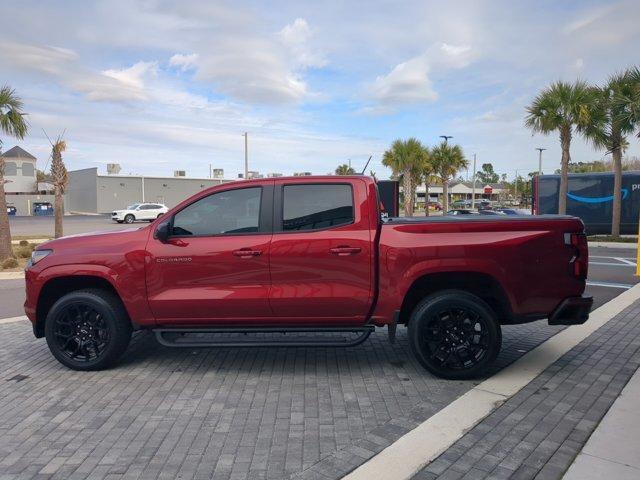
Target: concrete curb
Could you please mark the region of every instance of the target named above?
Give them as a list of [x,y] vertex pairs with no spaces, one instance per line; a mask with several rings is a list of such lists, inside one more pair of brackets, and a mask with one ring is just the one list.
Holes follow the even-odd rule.
[[[40,244],[46,242],[50,240],[49,238],[37,238],[33,239],[27,240],[29,244]],[[19,245],[19,244],[21,240],[12,240],[12,245]]]
[[635,250],[639,246],[635,243],[623,242],[588,242],[588,246],[594,248],[598,247],[605,248],[609,248],[628,249]]
[[0,325],[4,324],[15,323],[21,321],[27,321],[28,319],[27,317],[23,315],[23,316],[4,318],[5,319],[0,319]]
[[590,318],[585,324],[565,329],[523,356],[515,362],[492,377],[482,382],[343,478],[350,480],[360,480],[409,479],[448,448],[485,417],[534,379],[550,365],[610,320],[616,315],[640,298],[640,283],[602,306],[591,313]]
[[9,280],[22,279],[26,276],[25,275],[24,271],[21,271],[17,272],[0,272],[0,280]]

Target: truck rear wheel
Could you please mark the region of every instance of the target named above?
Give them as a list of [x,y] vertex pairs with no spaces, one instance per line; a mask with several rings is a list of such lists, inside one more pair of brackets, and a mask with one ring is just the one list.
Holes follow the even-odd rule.
[[74,370],[99,370],[107,368],[116,362],[125,351],[131,338],[132,328],[126,312],[120,300],[110,292],[98,289],[91,289],[72,292],[59,299],[52,307],[47,316],[45,324],[45,335],[50,351],[60,363]]
[[447,290],[430,295],[422,300],[414,309],[409,320],[408,331],[410,347],[420,363],[430,372],[439,377],[449,379],[466,379],[478,377],[494,362],[501,348],[501,330],[494,312],[482,299],[466,292],[455,290]]

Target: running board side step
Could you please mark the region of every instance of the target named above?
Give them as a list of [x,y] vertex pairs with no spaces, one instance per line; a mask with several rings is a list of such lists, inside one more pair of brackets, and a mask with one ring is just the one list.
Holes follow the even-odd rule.
[[[236,328],[232,327],[194,328],[170,328],[153,330],[157,340],[160,344],[170,347],[319,347],[349,347],[356,346],[364,342],[376,328],[372,324],[359,327],[324,327],[314,328],[310,327],[272,328]],[[335,335],[329,336],[325,334],[359,334],[355,337],[348,337]],[[249,334],[267,334],[270,336],[261,336],[250,338]],[[221,334],[223,338],[216,339],[210,338]],[[323,334],[326,338],[322,338]]]

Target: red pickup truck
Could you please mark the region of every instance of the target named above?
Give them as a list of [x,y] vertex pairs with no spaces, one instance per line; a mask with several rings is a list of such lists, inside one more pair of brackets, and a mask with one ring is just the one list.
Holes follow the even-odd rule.
[[92,371],[110,366],[124,353],[134,330],[151,329],[164,345],[195,347],[264,345],[351,346],[360,343],[377,327],[386,327],[393,342],[397,324],[408,326],[408,344],[420,363],[434,375],[455,379],[477,377],[497,357],[501,344],[501,325],[522,323],[547,318],[550,324],[581,324],[587,320],[593,299],[583,296],[588,265],[588,251],[582,221],[569,216],[383,218],[375,180],[362,176],[321,176],[253,180],[227,183],[199,192],[144,228],[71,236],[40,244],[26,269],[26,310],[36,337],[45,337],[53,355],[68,368]]

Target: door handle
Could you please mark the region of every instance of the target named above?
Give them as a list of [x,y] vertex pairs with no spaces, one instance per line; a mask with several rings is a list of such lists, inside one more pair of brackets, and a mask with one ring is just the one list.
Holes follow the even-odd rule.
[[254,250],[246,248],[247,249],[243,249],[237,250],[232,252],[234,256],[236,256],[242,258],[249,258],[261,255],[262,251],[260,250]]
[[360,247],[340,246],[338,247],[332,248],[328,251],[332,254],[339,256],[344,256],[356,254],[362,251]]

